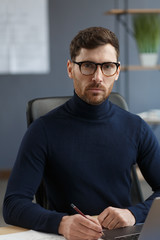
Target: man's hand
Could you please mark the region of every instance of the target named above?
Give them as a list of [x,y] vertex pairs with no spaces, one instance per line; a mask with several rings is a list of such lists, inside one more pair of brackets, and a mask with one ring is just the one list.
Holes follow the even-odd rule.
[[127,209],[123,209],[111,207],[107,207],[98,217],[98,219],[100,223],[104,228],[113,229],[123,227],[129,226],[133,226],[135,223],[135,218],[131,212]]
[[83,240],[87,239],[94,240],[100,238],[102,235],[102,228],[97,219],[93,218],[94,217],[87,216],[87,218],[84,217],[79,214],[74,214],[76,215],[68,216],[64,216],[61,221],[58,230],[59,234],[63,235],[66,239],[71,240]]

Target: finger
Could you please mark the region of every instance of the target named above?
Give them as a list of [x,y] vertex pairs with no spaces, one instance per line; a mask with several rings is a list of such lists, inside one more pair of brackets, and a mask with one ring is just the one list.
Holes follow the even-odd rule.
[[116,227],[119,223],[116,219],[113,218],[109,223],[108,221],[107,228],[110,230],[117,228]]
[[99,222],[97,216],[96,217],[94,216],[90,217],[92,216],[87,216],[88,220],[89,219],[99,226],[99,230],[102,235],[104,235],[102,227]]
[[98,232],[86,227],[82,228],[79,229],[79,230],[82,235],[83,233],[85,238],[86,237],[88,239],[98,239],[102,237],[102,232]]
[[71,218],[74,220],[71,222],[70,227],[66,229],[67,231],[67,233],[65,235],[66,238],[72,240],[77,240],[82,239],[80,240],[92,239],[96,239],[101,238],[102,234],[101,233],[94,230],[87,226],[86,222],[89,222],[88,225],[92,224],[97,226],[96,224],[92,222],[88,219],[78,214],[77,214]]
[[81,221],[81,225],[82,223],[85,227],[90,228],[90,229],[99,233],[100,232],[102,232],[102,228],[97,219],[94,219],[94,218],[90,216],[86,216],[87,218],[82,217],[83,219],[83,221]]
[[108,217],[105,218],[102,224],[103,227],[110,229],[115,229],[115,228],[127,226],[127,224],[122,217],[123,216],[118,215],[120,214],[115,214],[114,211],[112,214],[111,212],[108,216]]
[[125,226],[121,226],[123,225],[119,222],[116,222],[118,223],[114,226],[113,230],[114,229],[120,228]]
[[99,215],[98,216],[98,220],[101,225],[102,225],[102,223],[104,220],[108,215],[109,214],[108,209],[106,209]]
[[87,215],[86,217],[93,222],[99,226],[100,226],[101,230],[102,229],[100,224],[97,218],[96,218],[92,216]]
[[80,226],[79,230],[81,233],[85,233],[89,240],[90,239],[96,239],[101,238],[102,234],[103,234],[101,225],[97,222],[98,221],[89,216],[86,217],[88,218],[85,218],[81,216],[80,215],[81,219],[80,223],[81,227]]
[[102,226],[105,228],[111,229],[110,228],[109,226],[111,225],[112,227],[112,223],[114,220],[113,216],[109,215],[104,219],[103,223],[102,221]]
[[76,231],[70,232],[70,234],[69,239],[74,240],[81,240],[94,239],[92,238],[97,239],[100,237],[98,236],[93,236],[93,237],[88,233],[86,233],[88,232],[84,230],[86,229],[80,229],[80,228]]

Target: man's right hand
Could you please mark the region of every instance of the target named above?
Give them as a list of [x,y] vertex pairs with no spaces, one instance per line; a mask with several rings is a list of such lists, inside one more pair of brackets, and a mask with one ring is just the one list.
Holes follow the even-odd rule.
[[71,240],[83,240],[87,239],[94,240],[100,238],[102,235],[102,228],[98,221],[98,220],[93,217],[89,216],[87,216],[87,218],[84,217],[79,214],[74,214],[76,215],[68,216],[64,216],[61,221],[58,230],[59,234],[63,235],[66,239]]

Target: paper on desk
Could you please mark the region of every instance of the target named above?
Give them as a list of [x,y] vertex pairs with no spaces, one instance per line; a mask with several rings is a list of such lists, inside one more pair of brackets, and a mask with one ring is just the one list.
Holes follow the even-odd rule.
[[31,230],[26,231],[17,233],[16,233],[4,235],[0,235],[0,240],[28,240],[28,239],[31,240],[65,240],[65,238],[61,236],[54,234],[43,233]]

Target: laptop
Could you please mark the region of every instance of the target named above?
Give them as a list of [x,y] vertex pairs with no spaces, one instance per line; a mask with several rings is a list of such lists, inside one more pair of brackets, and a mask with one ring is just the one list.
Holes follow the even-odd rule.
[[107,240],[130,240],[134,239],[133,240],[139,239],[137,240],[160,240],[160,197],[158,197],[154,199],[154,200],[151,207],[144,224],[139,224],[132,226],[116,229],[111,230],[105,229],[104,231],[104,235],[102,238],[102,239]]

